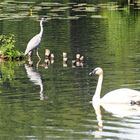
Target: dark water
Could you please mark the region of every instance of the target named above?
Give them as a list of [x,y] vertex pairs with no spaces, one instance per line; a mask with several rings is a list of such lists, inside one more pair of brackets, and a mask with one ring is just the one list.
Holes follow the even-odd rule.
[[[127,113],[121,114],[115,114],[110,110],[107,111],[103,108],[101,108],[101,114],[96,113],[90,102],[94,93],[96,86],[97,78],[88,75],[92,68],[99,66],[104,69],[104,80],[102,92],[102,95],[114,89],[122,87],[126,87],[139,90],[140,80],[140,38],[140,11],[127,9],[119,10],[113,10],[105,9],[87,12],[88,11],[75,11],[65,7],[61,7],[65,11],[62,11],[53,6],[44,6],[46,3],[21,2],[23,3],[10,2],[1,4],[3,8],[2,11],[0,25],[0,30],[1,34],[13,33],[16,37],[16,48],[22,51],[24,51],[29,40],[31,38],[40,31],[38,17],[47,16],[51,19],[46,23],[44,23],[44,31],[39,53],[42,59],[38,65],[38,67],[36,67],[38,60],[34,53],[33,58],[33,67],[29,66],[28,61],[18,62],[8,62],[0,63],[0,139],[12,140],[19,139],[41,140],[50,139],[118,139],[137,140],[140,136],[140,114],[133,116],[133,111],[131,112],[132,116],[128,115]],[[44,54],[47,47],[54,55],[54,63],[49,65],[48,67],[44,67]],[[83,67],[72,67],[72,60],[74,60],[77,53],[79,53],[84,56]],[[63,67],[62,56],[62,52],[67,52],[68,58],[67,67]],[[103,123],[103,128],[98,127],[98,123]],[[30,5],[35,5],[31,13],[30,9]],[[122,106],[120,112],[121,113]]]

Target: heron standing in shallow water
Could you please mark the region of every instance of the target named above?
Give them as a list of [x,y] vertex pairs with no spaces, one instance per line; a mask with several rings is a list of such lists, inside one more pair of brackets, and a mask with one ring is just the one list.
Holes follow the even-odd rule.
[[27,55],[28,53],[29,57],[30,57],[33,50],[36,49],[36,55],[37,55],[39,59],[41,59],[38,52],[38,48],[40,44],[42,38],[43,30],[43,22],[46,21],[45,18],[41,18],[40,23],[40,30],[39,34],[36,35],[28,42],[27,47],[24,54]]

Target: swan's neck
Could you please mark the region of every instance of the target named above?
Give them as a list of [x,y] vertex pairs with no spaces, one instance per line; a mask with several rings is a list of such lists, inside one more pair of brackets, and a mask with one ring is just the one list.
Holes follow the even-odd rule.
[[42,23],[43,21],[41,19],[40,24],[40,31],[39,35],[42,37],[43,31],[43,24]]
[[95,93],[92,99],[93,103],[98,103],[96,104],[100,103],[100,97],[102,85],[103,78],[103,74],[102,74],[100,75],[99,76],[98,81]]

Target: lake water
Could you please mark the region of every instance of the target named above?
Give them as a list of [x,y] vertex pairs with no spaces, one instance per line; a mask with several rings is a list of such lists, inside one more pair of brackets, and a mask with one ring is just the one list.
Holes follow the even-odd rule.
[[[19,139],[24,140],[69,139],[83,140],[100,139],[115,140],[119,139],[130,140],[138,140],[140,136],[140,114],[135,107],[130,106],[126,111],[124,106],[114,106],[102,107],[94,109],[90,102],[94,94],[97,82],[97,77],[90,77],[89,72],[94,68],[99,66],[103,68],[104,72],[104,79],[102,91],[102,96],[106,93],[117,88],[125,87],[140,90],[140,30],[140,11],[127,8],[116,10],[109,8],[98,9],[97,7],[86,7],[86,10],[79,9],[71,3],[67,4],[63,3],[51,3],[20,2],[11,1],[1,3],[0,26],[0,30],[1,34],[14,34],[16,38],[16,48],[24,52],[28,42],[34,35],[38,33],[40,29],[38,19],[43,16],[48,17],[49,21],[44,23],[44,31],[39,53],[42,59],[39,63],[35,53],[32,58],[33,66],[30,66],[27,60],[20,62],[6,62],[0,63],[0,139],[12,140]],[[54,61],[47,66],[45,59],[45,49],[49,49],[54,55]],[[81,54],[84,58],[82,65],[78,66],[72,65],[72,62],[75,58],[77,53]],[[62,53],[67,51],[68,59],[67,64],[63,64]],[[119,111],[115,112],[116,107]]]

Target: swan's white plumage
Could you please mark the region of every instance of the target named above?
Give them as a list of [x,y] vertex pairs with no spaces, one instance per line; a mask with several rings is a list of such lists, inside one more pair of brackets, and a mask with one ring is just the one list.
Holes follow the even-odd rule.
[[90,75],[94,74],[99,76],[97,85],[95,93],[92,99],[92,102],[95,104],[102,104],[106,103],[119,104],[131,104],[133,102],[135,104],[140,103],[140,92],[132,89],[126,88],[122,88],[114,90],[108,93],[104,96],[101,99],[100,97],[102,85],[103,77],[103,70],[99,67],[95,69],[90,73]]
[[140,101],[140,92],[132,89],[126,88],[120,88],[122,89],[117,89],[112,91],[108,93],[104,96],[103,97],[102,99],[101,97],[101,102],[104,103],[110,102],[111,103],[126,103],[130,104],[132,100],[133,101]]
[[130,116],[128,117],[133,116],[140,116],[140,107],[137,105],[123,104],[110,104],[112,105],[108,104],[102,104],[102,107],[108,112],[112,113],[114,116],[119,117],[123,117],[128,116],[126,117]]

